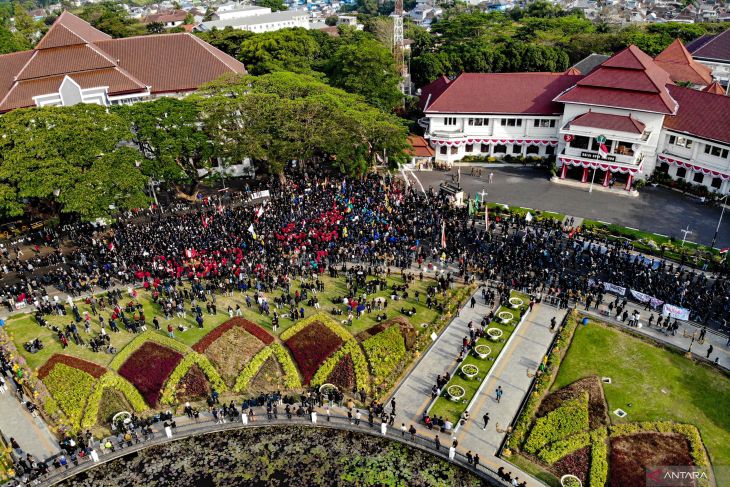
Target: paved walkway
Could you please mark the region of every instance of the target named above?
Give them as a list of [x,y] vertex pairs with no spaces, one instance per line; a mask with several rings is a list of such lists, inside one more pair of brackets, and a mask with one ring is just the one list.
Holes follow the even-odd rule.
[[60,450],[58,443],[46,424],[40,417],[33,417],[24,406],[20,404],[15,393],[15,387],[11,380],[7,380],[8,391],[0,395],[0,430],[8,441],[11,437],[16,439],[21,448],[38,459],[43,460],[55,456]]
[[[485,465],[496,470],[501,466],[514,477],[527,481],[530,486],[541,486],[540,482],[495,455],[506,433],[506,429],[511,423],[532,381],[532,377],[528,376],[528,369],[533,375],[554,337],[549,328],[550,321],[554,316],[560,324],[566,312],[543,304],[534,307],[517,330],[512,342],[502,352],[501,359],[492,370],[487,383],[471,409],[471,420],[457,432],[456,438],[462,451],[471,450],[479,453]],[[494,392],[498,386],[502,387],[504,394],[498,404]],[[487,411],[491,417],[485,431],[482,417]]]

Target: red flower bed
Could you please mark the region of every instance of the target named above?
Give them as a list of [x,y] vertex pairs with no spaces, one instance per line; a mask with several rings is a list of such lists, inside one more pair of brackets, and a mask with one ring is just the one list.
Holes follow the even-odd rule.
[[689,466],[693,465],[688,439],[680,434],[665,434],[653,432],[648,432],[627,436],[622,436],[610,439],[609,469],[610,486],[632,486],[645,485],[646,479],[646,467],[658,465]]
[[275,340],[269,333],[259,326],[246,319],[239,317],[235,317],[227,321],[206,335],[192,347],[196,352],[203,353],[213,343],[224,334],[235,326],[239,326],[268,346]]
[[291,351],[294,358],[302,374],[304,380],[304,384],[308,384],[316,372],[325,360],[333,353],[340,348],[343,343],[342,339],[320,322],[314,322],[293,336],[285,342],[287,346]]
[[86,372],[98,380],[107,370],[106,368],[97,364],[78,358],[62,354],[54,354],[38,371],[39,378],[42,380],[48,375],[56,364],[60,363]]
[[162,389],[168,377],[183,358],[182,354],[153,342],[146,342],[127,359],[119,370],[119,374],[128,380],[135,386],[150,405],[154,407],[158,404]]
[[332,372],[326,382],[333,384],[341,389],[345,391],[351,391],[355,389],[355,373],[354,364],[350,354],[346,354],[340,361]]
[[574,475],[580,479],[583,485],[587,485],[588,474],[590,466],[590,457],[591,447],[587,446],[578,450],[575,452],[564,457],[553,464],[553,467],[560,476],[568,474]]
[[176,392],[178,400],[183,401],[190,399],[195,399],[204,398],[212,391],[207,378],[201,369],[197,364],[192,366],[185,376],[181,379]]

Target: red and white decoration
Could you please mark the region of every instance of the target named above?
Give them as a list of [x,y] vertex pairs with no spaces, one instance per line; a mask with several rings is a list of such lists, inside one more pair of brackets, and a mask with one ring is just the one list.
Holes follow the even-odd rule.
[[441,146],[454,146],[458,147],[463,145],[479,143],[484,144],[505,144],[509,143],[514,144],[543,145],[541,146],[558,146],[558,140],[540,139],[503,139],[481,138],[471,138],[455,140],[436,139],[432,138],[431,141],[432,145]]
[[708,174],[714,177],[718,177],[725,181],[730,180],[730,174],[717,171],[695,165],[688,161],[684,161],[680,159],[673,158],[662,154],[657,155],[658,160],[669,164],[674,164],[678,166],[686,168],[696,172],[700,172],[704,174]]
[[593,160],[593,161],[563,157],[559,157],[559,159],[563,164],[587,168],[596,168],[612,172],[618,172],[624,174],[635,174],[643,169],[641,164],[637,167],[631,168],[605,162]]

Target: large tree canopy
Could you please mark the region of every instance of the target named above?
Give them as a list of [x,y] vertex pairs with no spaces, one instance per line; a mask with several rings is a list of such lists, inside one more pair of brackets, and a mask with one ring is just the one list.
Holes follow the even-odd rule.
[[125,121],[97,105],[78,105],[73,107],[55,108],[39,108],[16,110],[0,117],[0,191],[0,213],[7,216],[23,214],[23,200],[55,202],[63,212],[76,212],[87,219],[110,214],[109,204],[121,208],[141,207],[147,201],[143,191],[146,180],[135,164],[139,157],[138,152],[119,145],[130,136]]

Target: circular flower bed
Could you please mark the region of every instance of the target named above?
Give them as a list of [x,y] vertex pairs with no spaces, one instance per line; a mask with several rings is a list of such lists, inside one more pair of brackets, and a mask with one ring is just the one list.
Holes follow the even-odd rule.
[[487,334],[492,341],[497,341],[502,337],[503,333],[504,332],[500,329],[496,328],[490,328],[487,330]]
[[562,487],[582,487],[582,483],[579,478],[575,476],[570,474],[566,474],[560,478],[560,482]]
[[481,359],[485,359],[492,353],[491,348],[485,345],[477,345],[474,349],[474,353]]
[[514,309],[518,308],[524,304],[524,302],[521,298],[513,297],[509,299],[509,302],[512,308]]
[[319,388],[319,392],[324,394],[325,393],[331,393],[337,390],[338,388],[334,384],[328,383],[324,383],[326,384],[322,384]]
[[450,399],[455,402],[459,402],[465,395],[465,390],[463,387],[456,385],[452,385],[447,388],[447,393]]
[[513,314],[507,311],[503,311],[498,313],[498,316],[503,324],[507,324],[508,323],[514,318]]
[[477,375],[479,372],[479,368],[476,366],[472,364],[466,364],[461,367],[461,371],[464,376],[469,379],[474,379]]

